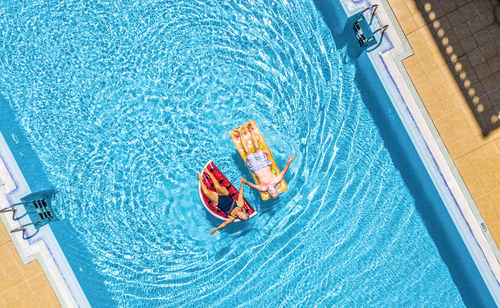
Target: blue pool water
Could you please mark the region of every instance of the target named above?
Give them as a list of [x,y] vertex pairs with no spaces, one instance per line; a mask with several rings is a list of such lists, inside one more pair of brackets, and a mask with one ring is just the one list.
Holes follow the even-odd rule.
[[[378,129],[356,82],[357,69],[353,62],[345,63],[346,49],[337,49],[329,30],[312,1],[137,1],[111,2],[52,1],[23,4],[0,1],[0,87],[58,192],[53,204],[60,221],[51,226],[90,303],[96,306],[280,306],[324,306],[357,304],[463,306],[462,298],[416,206],[416,201],[391,158]],[[236,223],[211,236],[208,232],[220,222],[206,213],[198,198],[195,172],[211,158],[234,184],[240,176],[251,178],[226,132],[250,119],[256,119],[280,167],[291,154],[297,157],[285,179],[291,188],[277,200],[263,202],[256,193],[247,188],[246,196],[260,214],[248,222]]]

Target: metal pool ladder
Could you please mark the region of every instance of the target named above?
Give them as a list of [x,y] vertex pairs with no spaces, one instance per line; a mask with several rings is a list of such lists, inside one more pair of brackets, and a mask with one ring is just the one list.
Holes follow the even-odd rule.
[[[387,29],[389,25],[384,25],[380,27],[376,30],[372,31],[371,27],[378,5],[374,4],[367,8],[356,14],[355,21],[353,25],[353,29],[357,40],[360,47],[367,49],[375,45],[376,46],[370,50],[367,50],[367,52],[371,51],[377,48],[380,44],[382,40],[382,36]],[[368,22],[366,19],[364,13],[370,10],[370,18]],[[374,35],[378,32],[380,32],[380,37],[377,46],[377,40]]]
[[[55,218],[47,203],[45,199],[32,200],[34,201],[16,203],[9,206],[0,210],[0,213],[12,212],[12,219],[18,221],[22,218],[29,214],[28,213],[27,209],[26,212],[20,216],[17,216],[16,213],[18,211],[17,206],[24,205],[26,209],[26,206],[32,205],[38,215],[39,219],[35,222],[31,222],[27,224],[21,224],[21,226],[10,231],[12,233],[19,232],[23,231],[23,239],[27,239],[31,238],[36,235],[39,231],[36,227],[39,225],[48,223]],[[29,235],[27,231],[29,226],[33,226],[37,231],[33,234]]]

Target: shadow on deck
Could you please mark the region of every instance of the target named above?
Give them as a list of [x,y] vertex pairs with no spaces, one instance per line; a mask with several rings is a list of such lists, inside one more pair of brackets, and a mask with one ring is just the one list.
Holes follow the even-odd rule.
[[500,126],[500,2],[496,0],[461,0],[453,1],[431,0],[415,0],[417,6],[425,20],[450,70],[454,76],[485,137]]

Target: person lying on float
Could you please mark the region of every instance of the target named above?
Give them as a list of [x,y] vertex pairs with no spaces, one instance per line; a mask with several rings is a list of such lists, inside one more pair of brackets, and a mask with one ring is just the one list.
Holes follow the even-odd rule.
[[203,192],[212,202],[216,206],[228,215],[228,219],[216,228],[211,230],[210,234],[212,234],[216,231],[221,229],[238,219],[245,221],[249,219],[249,214],[243,210],[244,202],[244,186],[240,179],[241,188],[237,200],[233,200],[225,186],[219,185],[219,181],[217,181],[210,170],[205,168],[204,171],[206,173],[210,176],[214,185],[215,191],[212,191],[207,188],[200,174],[201,173],[197,173]]
[[[246,153],[246,162],[251,172],[254,173],[258,180],[258,185],[252,183],[241,177],[240,181],[262,192],[268,192],[272,198],[277,198],[279,194],[276,187],[282,180],[289,168],[290,164],[294,159],[292,155],[288,160],[285,167],[280,174],[276,175],[272,172],[271,167],[272,162],[267,157],[265,152],[261,149],[252,129],[251,124],[248,125],[248,130],[251,135],[252,145],[250,145],[245,142],[241,143]],[[244,133],[240,130],[237,130],[240,136]],[[256,152],[251,152],[253,147]]]

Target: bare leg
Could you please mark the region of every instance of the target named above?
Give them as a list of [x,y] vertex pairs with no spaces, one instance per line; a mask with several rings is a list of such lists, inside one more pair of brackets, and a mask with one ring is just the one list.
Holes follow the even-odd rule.
[[202,190],[205,195],[216,205],[218,204],[218,194],[215,192],[208,189],[205,184],[199,173],[197,173]]
[[248,155],[252,153],[251,150],[248,145],[247,142],[244,141],[242,137],[243,136],[243,132],[239,129],[236,131],[239,133],[241,142],[243,147],[246,154]]
[[244,185],[245,184],[241,183],[241,187],[239,193],[238,198],[236,202],[239,207],[243,209],[244,203]]
[[256,150],[254,151],[256,152],[263,151],[260,148],[259,143],[256,137],[253,133],[253,131],[250,123],[248,126],[248,130],[251,135],[251,138],[254,146]]
[[218,195],[226,196],[230,194],[229,193],[225,186],[221,186],[219,182],[207,168],[204,169],[204,170],[210,177],[211,178],[215,188]]

